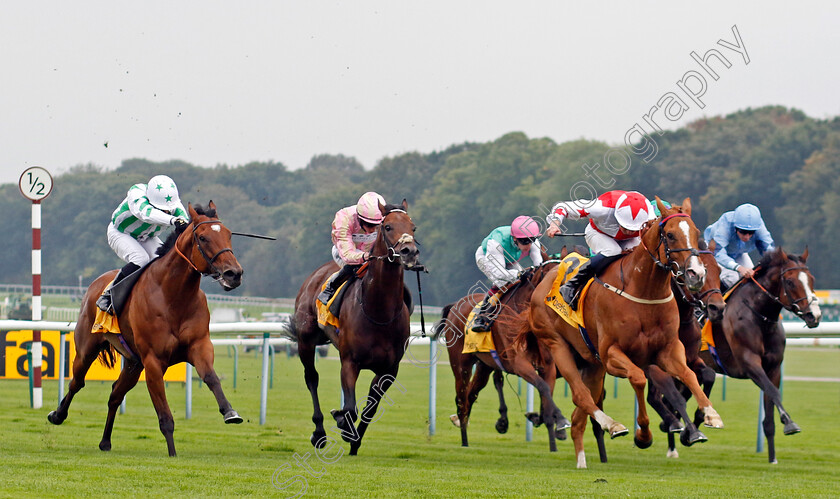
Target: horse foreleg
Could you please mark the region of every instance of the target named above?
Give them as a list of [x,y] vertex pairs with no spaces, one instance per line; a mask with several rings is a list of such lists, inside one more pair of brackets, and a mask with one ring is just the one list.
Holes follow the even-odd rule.
[[694,373],[686,364],[684,347],[681,342],[675,340],[667,347],[661,351],[658,357],[658,363],[659,367],[669,374],[679,379],[690,391],[694,396],[698,403],[699,410],[703,412],[705,426],[713,428],[723,428],[723,422],[719,415],[712,406],[711,402],[701,388]]
[[301,362],[304,368],[304,376],[306,385],[311,395],[313,406],[313,413],[312,420],[316,427],[310,438],[311,444],[317,448],[321,448],[325,446],[327,442],[327,438],[323,423],[323,414],[321,410],[318,394],[319,379],[319,375],[315,367],[315,360],[316,346],[299,340],[298,345],[298,354]]
[[219,378],[214,369],[214,349],[209,337],[205,340],[192,345],[188,353],[188,360],[195,368],[200,378],[207,386],[211,391],[216,399],[218,406],[226,424],[238,424],[243,422],[243,418],[234,410],[224,394]]
[[784,426],[782,431],[786,435],[798,433],[802,430],[790,417],[781,404],[781,395],[778,390],[781,379],[781,370],[779,366],[773,366],[768,368],[767,377],[771,384],[772,390],[764,390],[764,396],[763,400],[765,412],[762,424],[767,443],[768,453],[768,461],[773,464],[777,463],[775,451],[775,432],[774,405],[778,410],[780,415],[780,419]]
[[499,412],[500,416],[495,425],[495,428],[498,433],[503,434],[507,432],[509,426],[509,422],[507,414],[508,410],[505,402],[504,393],[504,373],[499,369],[493,371],[493,378],[494,386],[498,394],[499,400]]
[[[398,367],[394,367],[392,371],[388,373],[375,375],[371,382],[366,404],[360,415],[360,420],[357,429],[358,435],[358,439],[351,442],[351,446],[350,455],[356,455],[361,443],[363,437],[369,424],[378,420],[382,416],[382,411],[377,416],[377,410],[381,400],[388,389],[395,381]],[[394,402],[386,397],[388,404],[393,406]]]
[[111,451],[111,436],[116,415],[117,409],[121,404],[127,392],[131,390],[136,384],[143,370],[143,366],[139,361],[127,362],[125,367],[121,372],[118,378],[112,385],[112,391],[108,403],[108,413],[102,438],[99,445],[101,451]]
[[[490,375],[493,370],[480,361],[476,363],[468,363],[462,366],[461,375],[461,392],[459,393],[460,401],[458,405],[458,418],[463,447],[468,447],[468,426],[472,408],[477,398],[479,393],[486,385]],[[472,366],[475,365],[475,374],[472,373]],[[476,359],[473,355],[469,359]]]
[[[360,369],[353,361],[342,359],[341,374],[340,373],[343,398],[343,405],[341,409],[331,411],[341,435],[342,439],[349,443],[360,442],[361,439],[355,426],[358,411],[355,393],[355,389]],[[354,453],[351,448],[351,454],[356,454]]]
[[82,389],[85,385],[85,377],[90,367],[102,350],[103,345],[109,345],[106,341],[95,343],[89,341],[84,346],[77,354],[73,362],[73,377],[69,384],[68,392],[61,401],[55,411],[51,411],[47,417],[48,421],[56,425],[60,425],[67,418],[69,407],[76,393]]
[[[662,423],[660,426],[661,431],[665,433],[673,433],[682,431],[683,426],[670,408],[667,407],[663,397],[669,400],[673,399],[679,395],[673,382],[673,378],[655,365],[651,365],[646,372],[648,380],[648,389],[647,402],[657,413],[662,419]],[[674,407],[673,402],[670,407]]]
[[644,449],[650,447],[653,441],[653,436],[649,428],[649,418],[647,414],[647,409],[644,392],[647,385],[647,379],[643,371],[631,361],[627,355],[616,345],[612,345],[607,350],[605,367],[608,373],[614,376],[622,377],[628,379],[635,392],[638,406],[637,422],[640,428],[635,432],[634,441],[637,447]]
[[166,440],[169,456],[172,457],[176,456],[173,436],[174,432],[174,420],[167,402],[163,378],[166,368],[154,354],[145,356],[143,364],[145,368],[147,388],[158,417],[160,430]]

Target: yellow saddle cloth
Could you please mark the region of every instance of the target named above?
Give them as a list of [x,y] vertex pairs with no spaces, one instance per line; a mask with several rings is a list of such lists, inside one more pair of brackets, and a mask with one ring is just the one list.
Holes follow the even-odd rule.
[[[324,326],[331,325],[338,329],[340,328],[339,323],[339,318],[334,315],[329,311],[335,299],[340,295],[340,291],[346,286],[348,281],[346,281],[339,286],[326,305],[319,300],[315,300],[317,312],[317,320],[319,325]],[[322,284],[321,291],[325,289],[329,281],[338,271]]]
[[[468,316],[464,328],[465,338],[462,353],[479,353],[495,351],[496,350],[491,332],[477,332],[472,330],[474,321],[484,301],[484,299],[474,307]],[[495,308],[499,303],[501,293],[496,293],[490,300],[489,308]]]
[[[712,329],[712,324],[710,320],[706,320],[701,329],[701,346],[700,351],[708,351],[710,347],[714,349],[715,345]],[[731,293],[744,281],[740,280],[733,287],[726,291],[723,297],[724,301],[728,300]]]
[[563,299],[559,291],[560,286],[576,274],[581,265],[588,261],[587,258],[573,251],[564,258],[558,267],[557,275],[553,283],[550,291],[545,298],[545,303],[569,324],[575,327],[585,327],[583,323],[584,298],[593,281],[591,278],[583,288],[579,297],[577,310],[572,310]]
[[[100,333],[109,333],[122,334],[118,323],[117,317],[101,310],[96,306],[96,313],[91,333],[95,334]],[[103,289],[108,289],[113,283],[113,281]]]

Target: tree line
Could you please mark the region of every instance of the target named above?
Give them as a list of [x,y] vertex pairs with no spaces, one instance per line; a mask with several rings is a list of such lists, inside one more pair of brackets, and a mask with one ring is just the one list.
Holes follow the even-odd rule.
[[[455,301],[483,277],[474,263],[474,250],[494,227],[509,224],[518,214],[532,215],[542,220],[553,203],[611,189],[632,189],[678,203],[690,196],[694,219],[700,229],[745,201],[759,206],[773,238],[788,251],[799,254],[808,246],[811,254],[808,262],[820,288],[840,288],[840,267],[831,264],[831,249],[840,243],[840,150],[840,118],[816,120],[795,109],[771,106],[698,120],[682,128],[647,137],[658,146],[655,156],[644,158],[627,149],[602,142],[583,139],[560,143],[514,131],[488,143],[463,143],[430,153],[412,152],[384,158],[368,171],[354,158],[341,155],[315,155],[305,168],[293,171],[276,162],[256,162],[238,166],[218,165],[209,169],[180,161],[153,162],[143,159],[128,159],[111,172],[93,164],[79,165],[55,177],[53,193],[42,204],[43,284],[61,285],[88,284],[101,273],[123,265],[106,243],[106,229],[110,216],[131,185],[165,173],[176,181],[184,204],[215,202],[222,220],[233,231],[273,235],[277,242],[235,237],[233,249],[245,269],[244,284],[233,293],[254,296],[293,297],[308,274],[330,258],[330,226],[335,211],[352,204],[368,189],[381,193],[391,204],[407,199],[423,261],[432,272],[423,277],[424,303],[440,305]],[[4,258],[0,259],[1,281],[8,283],[30,283],[30,206],[14,184],[0,185],[0,229],[6,236]],[[543,238],[550,252],[559,251],[563,244],[583,244],[582,238]],[[582,229],[584,222],[567,222],[573,230]],[[205,282],[207,291],[219,293],[218,287]]]

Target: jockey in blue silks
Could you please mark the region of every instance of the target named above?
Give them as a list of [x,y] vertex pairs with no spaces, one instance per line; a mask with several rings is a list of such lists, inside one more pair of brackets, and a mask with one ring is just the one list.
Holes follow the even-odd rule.
[[728,288],[744,277],[752,277],[754,273],[752,261],[748,253],[755,250],[761,255],[774,249],[774,242],[762,219],[760,211],[754,204],[742,204],[733,211],[726,212],[715,222],[706,228],[704,232],[704,239],[708,243],[714,240],[716,244],[715,257],[721,269],[721,283]]

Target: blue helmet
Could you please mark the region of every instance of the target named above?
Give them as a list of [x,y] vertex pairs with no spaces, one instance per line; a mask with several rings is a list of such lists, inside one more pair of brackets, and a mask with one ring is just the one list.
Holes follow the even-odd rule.
[[739,229],[751,231],[756,231],[761,227],[762,223],[761,215],[759,210],[755,205],[746,203],[739,206],[734,210],[733,225]]

